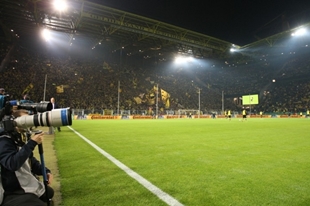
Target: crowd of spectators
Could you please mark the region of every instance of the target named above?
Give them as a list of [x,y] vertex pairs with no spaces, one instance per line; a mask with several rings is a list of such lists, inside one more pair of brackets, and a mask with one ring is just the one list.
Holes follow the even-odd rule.
[[[238,59],[231,59],[203,67],[194,66],[189,69],[181,66],[171,69],[166,63],[133,65],[111,61],[107,58],[89,58],[83,59],[68,55],[56,55],[49,51],[30,48],[18,44],[14,46],[7,42],[2,42],[0,46],[1,68],[0,72],[1,76],[0,86],[5,88],[11,99],[21,99],[24,93],[29,93],[33,102],[47,101],[52,97],[56,98],[60,107],[70,107],[74,109],[86,109],[95,111],[106,110],[117,110],[148,111],[150,107],[155,110],[156,86],[170,93],[170,103],[169,108],[159,101],[159,111],[185,109],[196,109],[200,108],[203,113],[208,113],[229,109],[235,111],[241,111],[243,107],[239,97],[248,94],[259,94],[260,100],[259,105],[251,105],[252,112],[289,112],[294,113],[303,112],[310,107],[310,83],[307,78],[310,74],[310,61],[307,56],[309,48],[302,48],[293,53],[284,53],[263,54],[249,58],[250,61],[238,61]],[[134,97],[139,97],[141,102],[135,100]]]

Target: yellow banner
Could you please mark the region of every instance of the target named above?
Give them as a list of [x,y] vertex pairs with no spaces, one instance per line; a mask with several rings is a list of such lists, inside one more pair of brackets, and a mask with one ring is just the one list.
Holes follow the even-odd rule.
[[161,90],[161,97],[162,101],[165,106],[166,109],[170,107],[170,94],[166,91],[162,89]]
[[64,89],[63,85],[58,85],[60,86],[56,86],[56,93],[64,93]]
[[31,82],[24,90],[22,93],[23,94],[29,93],[29,91],[33,88],[33,84]]
[[170,94],[164,90],[162,88],[161,90],[161,97],[163,102],[164,102],[168,101],[166,100],[170,98]]
[[134,97],[134,99],[137,104],[141,104],[142,102],[141,98],[139,97]]

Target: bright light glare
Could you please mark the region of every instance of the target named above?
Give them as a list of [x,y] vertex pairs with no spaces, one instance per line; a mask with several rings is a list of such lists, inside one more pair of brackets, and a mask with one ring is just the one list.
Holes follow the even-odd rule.
[[305,35],[307,31],[306,30],[305,28],[301,28],[296,31],[297,32],[292,33],[292,36],[300,36]]
[[47,29],[43,29],[42,33],[42,37],[47,41],[51,38],[51,34],[49,30]]
[[179,64],[184,63],[188,63],[194,61],[194,58],[192,57],[187,57],[179,56],[175,58],[175,63]]
[[180,64],[180,63],[184,63],[185,61],[183,57],[176,57],[175,59],[175,63]]
[[64,0],[54,0],[54,3],[53,4],[55,9],[59,11],[66,11],[67,9],[67,2]]
[[235,52],[237,50],[233,48],[232,49],[231,47],[230,52]]

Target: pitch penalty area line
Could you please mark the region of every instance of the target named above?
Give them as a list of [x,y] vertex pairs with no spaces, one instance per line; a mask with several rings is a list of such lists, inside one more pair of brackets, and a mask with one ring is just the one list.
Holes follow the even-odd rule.
[[156,186],[154,185],[146,179],[131,169],[118,160],[108,153],[89,140],[78,132],[73,129],[73,128],[69,126],[67,127],[71,130],[90,145],[100,153],[121,169],[130,176],[155,195],[170,206],[183,206],[183,204]]

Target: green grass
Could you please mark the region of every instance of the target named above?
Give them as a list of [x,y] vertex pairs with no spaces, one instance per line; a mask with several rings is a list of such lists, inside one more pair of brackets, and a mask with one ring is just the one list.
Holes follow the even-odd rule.
[[[236,119],[229,121],[225,119],[179,119],[173,120],[74,120],[71,127],[108,153],[164,191],[185,205],[276,205],[309,205],[310,183],[310,119],[250,119],[245,122],[241,122]],[[61,133],[56,134],[55,145],[61,181],[62,205],[66,206],[77,205],[122,205],[126,206],[167,205],[138,183],[69,129],[64,127]]]

